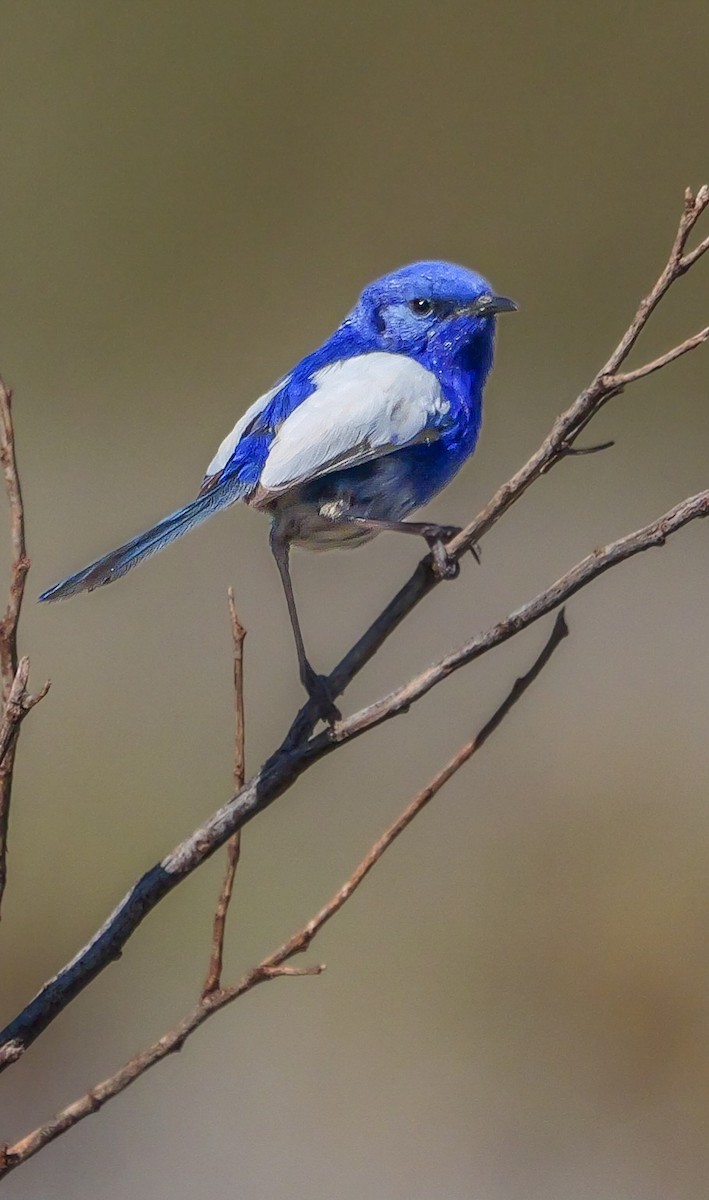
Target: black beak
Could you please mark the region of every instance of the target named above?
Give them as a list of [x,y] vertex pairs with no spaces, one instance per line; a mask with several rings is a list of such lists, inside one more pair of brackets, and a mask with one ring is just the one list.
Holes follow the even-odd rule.
[[479,317],[490,317],[498,314],[517,311],[518,305],[513,301],[503,296],[489,295],[483,295],[469,305],[461,306],[460,311]]

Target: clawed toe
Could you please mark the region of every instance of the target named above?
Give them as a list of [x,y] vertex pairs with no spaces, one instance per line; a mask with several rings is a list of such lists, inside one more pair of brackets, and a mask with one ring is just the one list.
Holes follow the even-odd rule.
[[447,552],[444,544],[441,540],[437,539],[430,542],[434,572],[440,579],[451,580],[457,578],[460,572],[460,565],[457,559],[451,557]]
[[462,532],[462,527],[458,526],[447,525],[440,527],[442,540],[447,541],[451,540]]
[[[434,570],[440,579],[453,579],[457,577],[460,571],[459,561],[451,557],[447,552],[444,544],[461,534],[463,528],[459,526],[428,525],[422,527],[421,531],[428,543],[432,553]],[[468,549],[479,565],[481,561],[481,554],[479,545],[473,543]]]
[[[441,538],[444,542],[448,542],[462,533],[463,529],[459,526],[443,526],[441,529]],[[481,549],[478,543],[472,543],[468,549],[479,565],[481,561]]]

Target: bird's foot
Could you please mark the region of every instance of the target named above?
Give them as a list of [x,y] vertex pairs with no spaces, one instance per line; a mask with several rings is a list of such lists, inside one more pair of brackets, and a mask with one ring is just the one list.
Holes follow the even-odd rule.
[[434,573],[442,580],[452,580],[458,577],[460,570],[460,564],[457,559],[450,557],[442,540],[438,539],[427,539],[432,555]]
[[460,574],[460,565],[457,559],[452,558],[448,553],[445,544],[460,532],[460,527],[430,524],[422,526],[421,532],[428,544],[432,555],[434,572],[441,579],[453,580]]
[[[423,526],[421,531],[431,550],[433,559],[433,569],[440,579],[455,579],[459,575],[460,569],[459,561],[448,554],[445,543],[451,540],[462,532],[462,527],[449,525],[441,525],[432,524]],[[479,565],[481,559],[479,547],[475,543],[468,548]]]
[[311,701],[316,707],[320,718],[331,727],[341,720],[341,713],[335,702],[326,677],[316,673],[308,662],[304,667],[301,677],[302,681]]

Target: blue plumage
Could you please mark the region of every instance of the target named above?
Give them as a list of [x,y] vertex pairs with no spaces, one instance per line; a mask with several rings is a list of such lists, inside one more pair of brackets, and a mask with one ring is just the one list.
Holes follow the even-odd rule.
[[138,537],[43,593],[40,600],[58,600],[111,582],[215,512],[240,500],[271,515],[271,545],[283,580],[298,652],[301,678],[328,721],[338,714],[321,678],[314,673],[305,655],[290,580],[288,557],[291,542],[313,549],[359,544],[386,530],[421,534],[434,548],[439,569],[446,569],[442,542],[448,528],[403,521],[405,517],[426,503],[450,481],[475,448],[481,424],[483,387],[493,361],[495,314],[516,308],[512,302],[494,294],[486,279],[456,264],[432,261],[411,264],[368,285],[357,304],[330,338],[250,408],[223,442],[209,466],[198,497]]

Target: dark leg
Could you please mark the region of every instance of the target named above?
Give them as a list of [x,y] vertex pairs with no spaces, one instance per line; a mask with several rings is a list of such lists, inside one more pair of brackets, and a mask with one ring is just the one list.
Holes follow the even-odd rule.
[[[460,527],[446,526],[424,522],[389,521],[365,518],[349,518],[356,524],[375,530],[413,534],[424,538],[431,549],[435,571],[442,579],[452,579],[458,576],[460,568],[459,563],[448,556],[444,543],[461,532]],[[471,551],[478,562],[480,561],[477,547],[471,547]]]
[[312,701],[317,705],[318,711],[323,720],[332,725],[340,719],[341,715],[333,700],[324,678],[316,673],[309,662],[306,654],[294,597],[289,568],[289,543],[275,532],[272,527],[270,542],[272,551],[279,571],[285,594],[291,624],[295,640],[301,681]]

